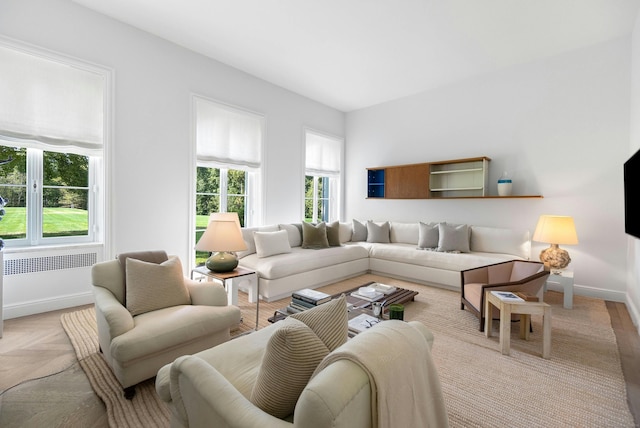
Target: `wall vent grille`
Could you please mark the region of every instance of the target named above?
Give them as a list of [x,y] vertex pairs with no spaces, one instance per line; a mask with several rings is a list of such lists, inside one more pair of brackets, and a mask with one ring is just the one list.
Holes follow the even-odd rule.
[[93,252],[89,253],[84,253],[65,255],[48,256],[23,258],[11,260],[4,260],[4,276],[16,275],[40,272],[88,267],[93,266],[97,260],[97,253]]

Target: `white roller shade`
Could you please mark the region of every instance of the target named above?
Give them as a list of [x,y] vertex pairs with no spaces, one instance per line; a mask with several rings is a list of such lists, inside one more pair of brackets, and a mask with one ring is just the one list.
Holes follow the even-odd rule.
[[[101,154],[103,144],[104,114],[104,75],[5,47],[0,45],[0,136],[23,141],[18,146],[27,146],[45,149],[49,146],[61,150],[83,154]],[[23,140],[32,140],[31,144]]]
[[197,157],[199,162],[210,162],[248,166],[254,168],[260,168],[262,144],[264,129],[264,118],[258,115],[216,103],[196,97],[196,129]]
[[305,132],[306,147],[306,159],[305,166],[307,175],[320,175],[324,176],[333,175],[339,175],[341,167],[341,161],[342,141],[338,139],[333,138],[308,131]]

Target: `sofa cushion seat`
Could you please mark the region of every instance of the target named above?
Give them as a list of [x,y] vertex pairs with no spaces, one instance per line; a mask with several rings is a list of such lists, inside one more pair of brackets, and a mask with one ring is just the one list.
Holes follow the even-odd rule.
[[508,254],[486,253],[479,252],[465,253],[458,253],[442,252],[418,249],[414,244],[406,244],[396,243],[394,244],[370,244],[370,257],[380,259],[452,271],[459,271],[502,261],[517,259],[518,257]]
[[284,254],[280,254],[265,258],[259,258],[254,254],[242,258],[242,266],[261,272],[259,277],[272,280],[289,276],[351,261],[368,258],[369,256],[367,249],[359,245],[343,245],[345,246],[324,248],[316,250],[304,249],[300,247],[293,247],[291,253]]
[[179,305],[141,314],[134,318],[135,328],[114,338],[112,342],[110,350],[112,357],[125,367],[134,363],[141,358],[148,358],[151,354],[164,352],[169,348],[183,346],[181,345],[218,332],[220,324],[232,324],[237,317],[237,309],[231,306],[221,307],[198,305]]

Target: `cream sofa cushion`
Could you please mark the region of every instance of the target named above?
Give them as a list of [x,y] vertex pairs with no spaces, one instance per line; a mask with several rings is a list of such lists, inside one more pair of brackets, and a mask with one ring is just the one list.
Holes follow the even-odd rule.
[[279,224],[278,227],[281,230],[285,230],[287,231],[290,247],[297,247],[301,246],[302,242],[302,225],[298,223],[299,224]]
[[351,222],[340,222],[339,225],[339,238],[341,243],[343,243],[348,242],[352,240],[353,227]]
[[471,226],[470,250],[474,252],[483,252],[512,254],[524,259],[529,259],[531,251],[530,231],[526,230],[515,230],[503,228]]
[[126,307],[133,316],[147,312],[174,306],[191,304],[189,293],[184,283],[181,261],[175,256],[160,264],[151,263],[131,258],[126,258]]
[[410,223],[392,222],[390,224],[390,243],[404,243],[418,245],[419,230],[419,226],[418,222]]

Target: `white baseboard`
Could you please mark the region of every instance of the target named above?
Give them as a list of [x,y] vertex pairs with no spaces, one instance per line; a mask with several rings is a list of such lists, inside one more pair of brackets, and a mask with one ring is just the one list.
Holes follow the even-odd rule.
[[62,309],[90,304],[94,303],[94,295],[90,292],[61,296],[49,299],[37,300],[18,303],[20,304],[6,305],[3,309],[3,317],[5,320],[15,318],[31,315]]
[[627,309],[629,313],[633,323],[636,327],[639,335],[640,335],[640,311],[639,309],[630,298],[625,301]]
[[[574,287],[574,296],[578,295],[596,298],[610,301],[626,303],[627,299],[627,293],[622,291],[614,291],[593,287],[575,284]],[[548,284],[547,289],[560,292],[564,291],[562,287],[554,284]]]

